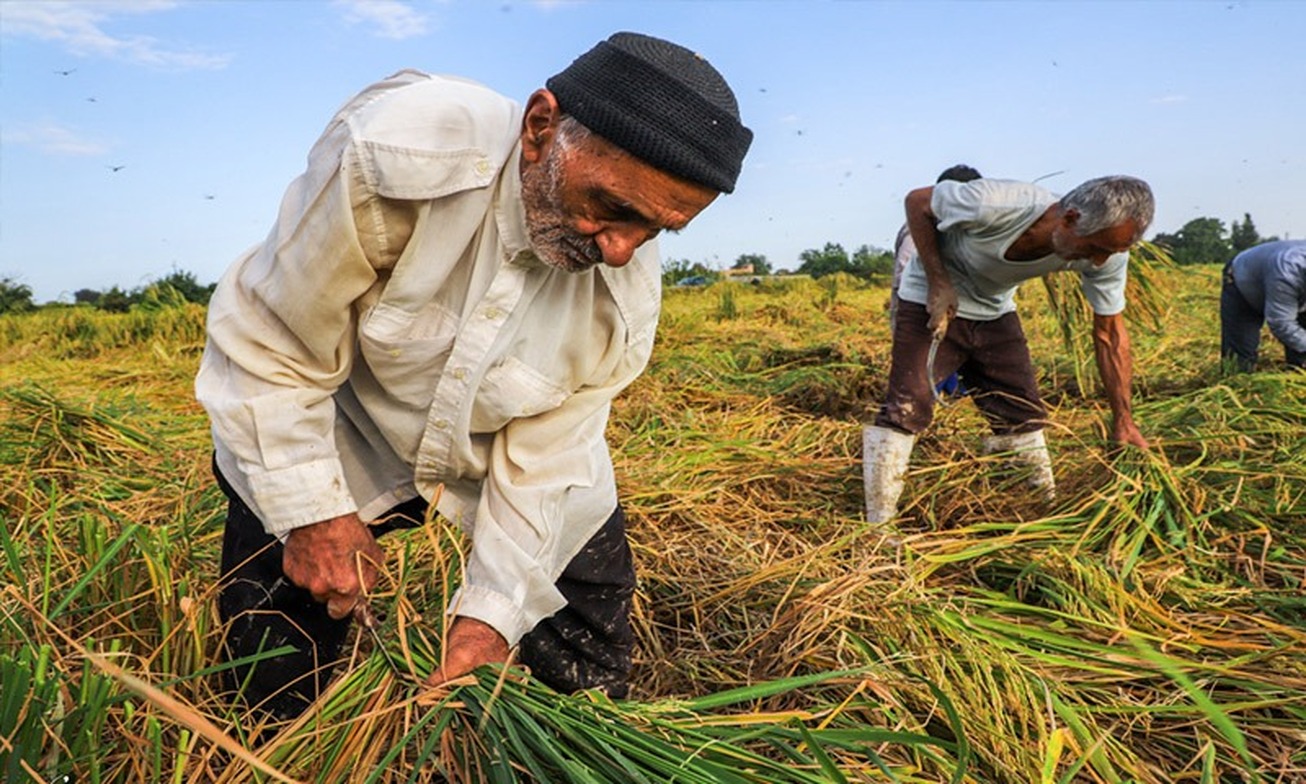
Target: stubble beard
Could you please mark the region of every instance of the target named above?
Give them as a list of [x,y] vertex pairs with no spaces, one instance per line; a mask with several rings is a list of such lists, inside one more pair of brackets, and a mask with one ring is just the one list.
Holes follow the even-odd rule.
[[1074,248],[1073,241],[1079,235],[1073,235],[1069,240],[1063,235],[1054,232],[1051,237],[1051,242],[1054,254],[1059,257],[1067,261],[1077,261],[1086,258],[1086,254]]
[[547,265],[572,273],[583,272],[603,263],[603,254],[593,239],[577,232],[565,223],[560,194],[562,177],[560,164],[562,149],[556,142],[550,149],[548,156],[541,164],[527,168],[522,175],[522,194],[528,238],[536,256]]

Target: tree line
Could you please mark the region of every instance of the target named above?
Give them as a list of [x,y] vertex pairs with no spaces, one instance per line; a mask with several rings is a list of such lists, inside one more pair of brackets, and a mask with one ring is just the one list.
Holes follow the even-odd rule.
[[1277,236],[1260,237],[1250,213],[1244,213],[1243,221],[1234,220],[1227,230],[1223,221],[1212,217],[1194,218],[1173,234],[1158,233],[1151,241],[1168,249],[1177,264],[1228,263],[1237,253],[1262,243],[1280,240]]
[[[1165,248],[1177,264],[1225,264],[1240,252],[1256,245],[1279,240],[1278,236],[1260,236],[1250,213],[1244,213],[1242,221],[1234,220],[1227,229],[1223,220],[1211,217],[1201,217],[1190,220],[1175,233],[1158,232],[1150,241]],[[887,280],[892,273],[894,262],[893,253],[864,244],[850,254],[839,243],[826,243],[823,249],[809,249],[801,252],[796,270],[781,269],[773,271],[771,263],[763,254],[741,254],[731,266],[731,271],[751,267],[754,275],[806,275],[816,278],[840,272],[869,280]],[[683,279],[697,277],[713,280],[722,277],[722,273],[702,262],[694,262],[687,259],[673,259],[664,264],[663,281],[665,285],[673,285]]]
[[[83,288],[74,292],[72,307],[88,307],[107,312],[127,312],[133,310],[151,310],[189,302],[207,305],[217,283],[200,284],[192,272],[175,270],[168,275],[143,286],[128,291],[115,286],[105,291]],[[48,303],[43,306],[35,304],[31,287],[12,277],[0,277],[0,314],[29,312],[45,307],[68,307],[67,303]]]
[[[891,251],[864,244],[849,253],[840,243],[826,242],[823,248],[803,250],[794,269],[776,268],[764,254],[742,253],[729,268],[733,271],[750,270],[753,276],[804,275],[816,278],[842,272],[865,280],[887,282],[893,271],[894,259]],[[1227,229],[1220,219],[1209,217],[1194,218],[1174,233],[1157,233],[1151,241],[1165,247],[1178,264],[1225,263],[1238,253],[1255,245],[1280,239],[1274,236],[1260,237],[1250,214],[1245,213],[1242,221],[1234,220]],[[200,284],[191,272],[174,270],[171,274],[144,286],[127,291],[115,286],[106,291],[80,289],[73,293],[74,305],[91,307],[108,312],[125,312],[135,309],[151,309],[182,301],[207,305],[216,284]],[[663,285],[672,285],[689,278],[713,280],[723,277],[723,272],[702,261],[671,259],[663,263]],[[13,277],[0,277],[0,314],[32,311],[42,307],[34,303],[32,289]],[[46,305],[64,307],[63,302]]]
[[[822,249],[806,249],[799,255],[797,269],[775,268],[766,255],[753,253],[741,254],[729,268],[731,272],[750,271],[752,276],[765,276],[803,275],[817,278],[836,273],[844,273],[868,280],[888,280],[893,271],[894,259],[890,251],[863,244],[850,254],[840,243],[827,242]],[[686,259],[670,259],[663,264],[663,285],[672,285],[687,278],[701,278],[713,280],[723,277],[723,273],[703,262]]]

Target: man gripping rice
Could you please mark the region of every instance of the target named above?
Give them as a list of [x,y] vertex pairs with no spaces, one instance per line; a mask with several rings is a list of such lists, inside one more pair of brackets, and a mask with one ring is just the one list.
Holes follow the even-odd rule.
[[[643,371],[650,357],[660,305],[659,232],[683,229],[722,192],[732,192],[753,134],[741,123],[734,93],[708,60],[672,42],[621,32],[587,51],[521,105],[468,80],[404,70],[349,99],[310,152],[307,171],[290,185],[268,239],[236,261],[220,282],[210,305],[207,343],[195,388],[212,421],[216,478],[228,498],[219,604],[233,679],[247,702],[292,717],[317,698],[341,652],[350,621],[382,568],[381,533],[422,523],[430,504],[471,536],[464,583],[447,610],[453,618],[434,685],[507,657],[513,646],[537,678],[560,690],[603,688],[616,697],[627,693],[633,637],[628,619],[635,576],[604,432],[612,400]],[[258,661],[249,658],[285,645],[293,651]]]
[[914,440],[932,421],[935,383],[957,370],[993,431],[985,442],[986,451],[1007,453],[1031,469],[1030,483],[1047,498],[1055,488],[1043,431],[1045,413],[1013,295],[1022,282],[1051,272],[1074,271],[1080,275],[1082,288],[1094,312],[1093,339],[1098,368],[1114,419],[1110,437],[1116,442],[1148,447],[1131,414],[1132,357],[1123,317],[1128,252],[1151,223],[1155,206],[1149,185],[1132,177],[1114,176],[1089,180],[1061,198],[1034,184],[983,178],[967,182],[944,182],[911,191],[905,201],[908,228],[917,249],[899,284],[887,394],[872,426],[863,432],[863,465],[867,521],[884,524],[895,517]]

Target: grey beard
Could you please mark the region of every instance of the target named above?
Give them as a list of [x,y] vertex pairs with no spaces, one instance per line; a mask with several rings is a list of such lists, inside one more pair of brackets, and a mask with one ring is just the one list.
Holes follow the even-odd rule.
[[546,227],[527,224],[531,244],[538,258],[550,266],[569,272],[582,272],[597,266],[603,262],[602,254],[596,243],[589,239],[576,234],[564,226],[556,224]]
[[542,165],[523,175],[522,190],[529,241],[537,257],[547,265],[569,272],[583,272],[603,262],[602,253],[593,239],[577,233],[562,221],[563,210],[559,194],[562,176],[560,164],[562,151],[566,145],[566,139],[561,136]]

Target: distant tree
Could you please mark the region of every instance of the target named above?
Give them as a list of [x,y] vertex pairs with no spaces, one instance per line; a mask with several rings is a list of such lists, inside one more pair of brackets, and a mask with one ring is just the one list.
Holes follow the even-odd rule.
[[761,254],[741,254],[730,268],[737,270],[751,266],[753,274],[760,275],[768,275],[772,274],[772,268],[770,263],[766,256]]
[[1232,222],[1230,229],[1230,243],[1232,251],[1235,254],[1261,243],[1262,239],[1259,235],[1249,213],[1244,213],[1244,220],[1240,223],[1236,220]]
[[717,272],[708,267],[702,262],[694,262],[687,259],[669,259],[663,263],[662,278],[662,286],[669,286],[674,285],[679,281],[686,278],[700,276],[711,278],[717,277]]
[[894,267],[894,256],[889,251],[863,244],[855,251],[852,257],[850,271],[856,276],[868,279],[874,277],[891,275]]
[[32,300],[33,293],[31,287],[10,277],[2,277],[0,281],[0,314],[13,313],[20,313],[30,311],[36,308]]
[[102,295],[100,291],[85,288],[77,290],[74,294],[74,303],[79,304],[86,304],[95,305]]
[[134,294],[121,290],[118,286],[114,286],[102,294],[95,304],[98,309],[108,312],[128,312],[135,300]]
[[839,243],[827,243],[822,250],[811,249],[805,250],[799,256],[801,263],[796,273],[810,275],[813,279],[838,272],[850,272],[851,262],[845,249]]
[[1158,233],[1153,239],[1154,243],[1168,247],[1177,264],[1219,263],[1223,264],[1233,256],[1233,250],[1225,231],[1224,223],[1218,219],[1209,217],[1191,219],[1175,234]]
[[170,286],[189,302],[207,305],[217,284],[202,285],[198,283],[193,273],[180,270],[174,268],[173,272],[155,282],[157,286]]
[[665,259],[662,265],[662,282],[664,286],[668,285],[672,285],[681,278],[689,276],[689,268],[691,265],[690,259]]

